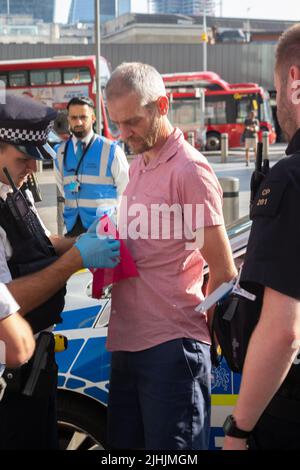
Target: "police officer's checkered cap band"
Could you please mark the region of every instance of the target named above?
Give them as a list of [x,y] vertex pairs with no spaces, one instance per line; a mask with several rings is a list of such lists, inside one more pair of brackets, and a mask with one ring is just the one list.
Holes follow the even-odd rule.
[[51,121],[46,129],[40,130],[36,130],[5,128],[0,128],[0,141],[2,140],[7,142],[18,143],[34,142],[39,143],[44,143],[47,141],[48,135],[53,126],[54,122],[55,121]]

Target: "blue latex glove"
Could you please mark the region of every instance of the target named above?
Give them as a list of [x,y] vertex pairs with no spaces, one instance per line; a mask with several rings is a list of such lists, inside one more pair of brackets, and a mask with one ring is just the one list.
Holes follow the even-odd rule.
[[117,240],[106,238],[99,239],[96,234],[90,233],[86,233],[82,235],[74,245],[79,251],[83,261],[83,267],[88,268],[113,268],[119,263],[120,249],[120,242]]

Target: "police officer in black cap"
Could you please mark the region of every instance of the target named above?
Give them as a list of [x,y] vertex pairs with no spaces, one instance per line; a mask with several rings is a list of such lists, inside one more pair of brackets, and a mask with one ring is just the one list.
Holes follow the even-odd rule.
[[0,281],[6,284],[20,306],[20,312],[28,321],[34,333],[38,334],[36,351],[33,357],[27,364],[16,370],[5,371],[7,386],[4,397],[0,404],[0,449],[58,449],[56,414],[56,393],[57,371],[54,356],[54,343],[53,336],[50,332],[54,324],[61,321],[60,315],[64,306],[65,284],[70,275],[83,267],[113,267],[118,263],[119,249],[119,242],[115,240],[97,238],[95,224],[77,240],[50,235],[43,225],[30,199],[19,190],[29,174],[36,171],[36,161],[54,157],[53,151],[46,141],[56,115],[56,111],[28,98],[6,93],[5,103],[0,104]]
[[300,245],[300,89],[300,24],[298,23],[284,32],[279,41],[276,52],[275,85],[277,93],[277,112],[279,123],[289,142],[286,152],[287,156],[275,165],[261,184],[251,212],[253,223],[241,279],[242,285],[255,293],[262,289],[263,293],[256,299],[261,306],[259,310],[259,319],[250,339],[244,364],[240,394],[232,415],[227,418],[224,426],[226,434],[224,448],[228,450],[243,450],[247,448],[247,440],[250,449],[275,450],[300,450],[300,444]]

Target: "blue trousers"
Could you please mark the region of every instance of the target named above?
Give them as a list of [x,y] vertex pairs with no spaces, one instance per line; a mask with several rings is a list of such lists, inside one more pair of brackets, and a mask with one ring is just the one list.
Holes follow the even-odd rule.
[[211,366],[209,345],[190,339],[185,338],[172,340],[145,350],[136,352],[113,352],[112,361],[108,413],[108,444],[111,449],[184,450],[200,450],[208,448],[211,404],[210,403]]

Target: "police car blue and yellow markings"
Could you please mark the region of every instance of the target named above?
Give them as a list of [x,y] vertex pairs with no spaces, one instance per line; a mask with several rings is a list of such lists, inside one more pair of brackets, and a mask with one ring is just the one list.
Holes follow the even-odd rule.
[[68,330],[79,329],[90,328],[94,326],[98,318],[99,312],[100,314],[103,306],[96,305],[98,306],[87,307],[83,309],[76,309],[72,310],[64,311],[62,315],[63,319],[63,323],[56,326],[55,331]]
[[217,367],[212,367],[212,383],[211,387],[212,389],[212,393],[216,395],[224,395],[222,394],[234,395],[238,394],[240,386],[241,380],[241,374],[233,373],[228,366],[224,358],[223,357],[221,364]]
[[[111,354],[105,350],[106,331],[97,331],[100,337],[91,337],[84,339],[69,339],[69,346],[67,350],[61,353],[57,354],[57,360],[59,371],[58,385],[60,388],[69,389],[92,397],[107,405],[109,376]],[[90,333],[94,336],[95,330],[90,329]]]
[[109,298],[97,299],[90,297],[92,281],[92,273],[88,270],[81,270],[71,277],[67,284],[67,293],[65,301],[65,307],[63,313],[62,312],[63,323],[56,326],[56,331],[67,330],[90,328],[92,327],[96,328],[101,327],[104,322],[99,321],[103,313],[107,310],[107,305],[111,303]]

